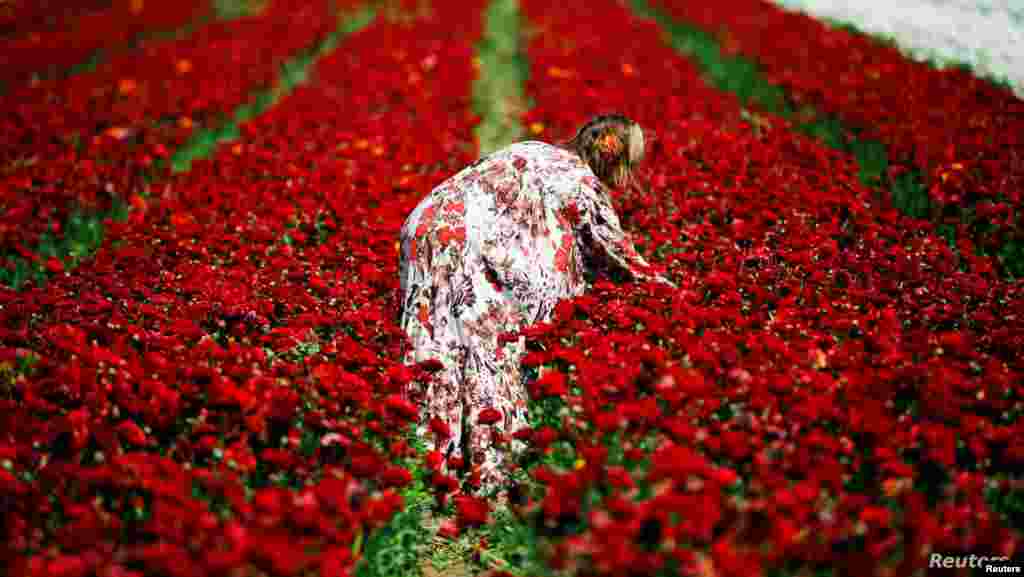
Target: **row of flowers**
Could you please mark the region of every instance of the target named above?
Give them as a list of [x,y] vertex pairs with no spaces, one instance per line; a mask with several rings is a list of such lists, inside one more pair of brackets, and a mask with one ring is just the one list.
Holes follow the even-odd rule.
[[[107,213],[115,201],[127,201],[146,192],[146,181],[167,171],[165,159],[199,129],[217,127],[258,88],[272,85],[283,61],[312,46],[335,27],[328,1],[274,0],[260,16],[205,24],[187,37],[171,41],[147,43],[136,52],[125,53],[101,64],[95,71],[62,79],[54,79],[16,88],[0,97],[0,106],[5,111],[0,121],[0,206],[5,210],[0,220],[0,252],[36,260],[35,250],[44,232],[61,239],[61,226],[72,211]],[[54,260],[49,267],[59,270],[63,263]],[[15,262],[8,260],[3,265],[13,267]]]
[[57,6],[44,2],[5,2],[0,9],[0,30],[10,31],[0,41],[0,51],[6,64],[0,74],[0,85],[9,86],[26,83],[35,76],[51,76],[87,62],[99,50],[117,50],[145,34],[155,32],[172,32],[213,13],[213,4],[208,0],[191,0],[187,2],[146,2],[139,0],[118,0],[113,2],[79,3],[63,3]]
[[[889,147],[892,177],[909,170],[920,170],[930,198],[954,217],[969,208],[988,224],[1019,239],[1022,231],[1019,212],[1024,198],[1024,104],[1008,87],[996,85],[958,67],[940,69],[904,57],[895,46],[840,28],[834,28],[807,15],[786,11],[766,0],[742,0],[725,3],[696,3],[679,0],[659,0],[652,2],[680,21],[693,24],[716,36],[728,53],[744,55],[754,60],[773,83],[785,88],[799,114],[804,105],[837,117],[869,138],[877,139]],[[989,236],[975,231],[974,238]],[[1005,240],[996,235],[991,242]]]
[[[403,219],[424,192],[475,156],[470,107],[473,44],[480,34],[481,3],[435,6],[428,18],[411,26],[378,20],[350,37],[317,65],[313,83],[301,86],[263,116],[243,125],[240,141],[221,146],[211,159],[194,162],[192,170],[154,185],[152,197],[138,204],[127,222],[111,224],[105,244],[90,261],[38,288],[2,294],[3,385],[0,394],[0,497],[5,506],[2,562],[18,575],[143,576],[349,574],[369,533],[388,521],[403,505],[398,489],[413,480],[405,464],[415,453],[406,434],[418,411],[401,395],[410,380],[426,378],[425,370],[401,366],[402,333],[396,323],[397,237]],[[201,94],[218,94],[232,78],[207,77]],[[269,34],[250,48],[280,40]]]
[[[679,288],[599,283],[591,294],[560,305],[553,322],[525,330],[531,351],[525,362],[543,373],[531,386],[531,429],[516,434],[530,445],[520,461],[530,477],[514,490],[521,514],[550,540],[551,566],[581,575],[684,574],[744,576],[822,570],[841,575],[921,575],[931,552],[1008,556],[1021,551],[1020,511],[997,511],[990,505],[1020,492],[1018,472],[1023,463],[1024,299],[1020,284],[999,280],[990,258],[978,257],[967,239],[956,254],[929,223],[904,218],[860,183],[854,160],[799,134],[783,118],[745,113],[735,98],[705,87],[695,68],[660,41],[658,30],[613,1],[587,1],[586,7],[527,0],[522,5],[537,33],[531,36],[529,94],[537,104],[525,118],[534,133],[553,139],[564,136],[591,114],[619,109],[655,134],[640,179],[647,191],[620,192],[616,204],[641,251],[666,268]],[[831,37],[821,29],[803,39],[812,44]],[[586,9],[589,26],[581,27],[573,15]],[[949,116],[974,114],[967,105]]]

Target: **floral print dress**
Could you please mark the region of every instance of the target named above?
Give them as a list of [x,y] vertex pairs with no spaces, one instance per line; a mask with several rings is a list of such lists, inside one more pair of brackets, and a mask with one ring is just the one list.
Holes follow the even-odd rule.
[[524,352],[524,339],[499,340],[500,335],[549,319],[558,300],[581,294],[586,287],[586,273],[615,267],[640,280],[665,280],[655,275],[625,235],[605,189],[586,163],[572,152],[550,144],[530,141],[515,144],[479,160],[438,186],[411,212],[401,231],[402,326],[413,344],[404,361],[409,364],[435,359],[443,365],[424,393],[420,434],[426,434],[429,420],[440,419],[450,431],[448,439],[436,438],[436,449],[446,456],[467,458],[486,488],[495,486],[508,466],[509,435],[526,425],[526,392],[519,363]]

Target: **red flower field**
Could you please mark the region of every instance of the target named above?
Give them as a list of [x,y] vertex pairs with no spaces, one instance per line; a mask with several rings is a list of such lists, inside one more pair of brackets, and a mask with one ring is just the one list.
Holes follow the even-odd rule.
[[[438,364],[401,365],[407,342],[398,325],[398,229],[423,195],[479,156],[473,131],[481,121],[473,96],[488,2],[405,2],[348,34],[287,94],[276,90],[283,70],[355,18],[361,3],[271,0],[257,13],[234,21],[211,20],[206,1],[162,9],[154,2],[96,3],[46,18],[21,1],[4,8],[2,53],[22,63],[3,74],[0,169],[0,246],[8,272],[26,261],[41,271],[21,286],[0,288],[0,500],[4,507],[0,562],[8,575],[80,577],[409,574],[398,568],[396,519],[418,512],[417,495],[429,494],[444,539],[473,539],[474,560],[499,575],[968,575],[971,570],[929,568],[932,555],[1021,557],[1024,505],[1024,289],[970,234],[942,235],[943,217],[911,219],[859,178],[857,160],[797,131],[794,119],[777,116],[709,84],[698,65],[669,46],[658,24],[611,0],[520,1],[529,107],[520,120],[531,138],[560,141],[593,114],[618,111],[638,121],[652,137],[636,190],[615,191],[616,208],[642,255],[679,287],[599,281],[587,295],[560,304],[552,322],[527,328],[531,427],[513,435],[527,444],[504,501],[488,501],[442,473],[442,456],[409,433],[419,410],[404,397],[409,384],[428,380]],[[892,168],[925,173],[934,200],[987,209],[1012,238],[1020,229],[1021,103],[997,86],[909,62],[892,49],[755,1],[665,2],[656,3],[675,18],[719,35],[725,50],[748,55],[796,102],[850,121],[890,147]],[[172,172],[169,158],[201,130],[219,127],[261,90],[279,99],[184,172]],[[102,218],[102,244],[71,259],[38,253],[75,214],[112,214],[116,206],[124,218]],[[541,567],[492,562],[501,544],[478,535],[498,522],[527,536]],[[58,75],[97,48],[122,46],[93,70]],[[131,44],[142,31],[180,28],[194,17],[204,21],[180,36]],[[757,41],[776,27],[791,31],[774,44]],[[480,414],[481,425],[502,419],[493,409]],[[48,49],[26,48],[46,35]],[[430,435],[451,434],[439,420]]]

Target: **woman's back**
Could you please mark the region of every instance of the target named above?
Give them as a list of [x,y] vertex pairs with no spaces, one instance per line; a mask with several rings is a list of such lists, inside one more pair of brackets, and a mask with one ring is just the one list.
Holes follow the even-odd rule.
[[402,229],[403,257],[446,261],[447,251],[457,251],[465,264],[476,263],[481,267],[480,273],[506,298],[511,298],[523,308],[525,323],[534,322],[547,314],[551,300],[580,293],[584,281],[570,221],[575,193],[582,186],[597,187],[596,177],[579,157],[562,148],[542,142],[529,141],[514,144],[479,160],[440,185],[414,210]]
[[[412,342],[407,364],[438,358],[442,366],[421,396],[413,390],[410,394],[425,405],[438,450],[450,456],[465,455],[474,478],[491,487],[507,474],[508,435],[526,425],[526,391],[522,381],[520,362],[525,346],[523,339],[502,340],[501,335],[550,318],[556,304],[563,298],[583,293],[586,286],[585,271],[619,269],[632,278],[666,281],[651,273],[621,228],[602,182],[622,186],[632,165],[642,156],[643,138],[638,126],[622,116],[595,118],[566,147],[537,142],[520,142],[483,158],[438,186],[411,212],[401,232],[402,325]],[[426,435],[426,417],[419,428]]]

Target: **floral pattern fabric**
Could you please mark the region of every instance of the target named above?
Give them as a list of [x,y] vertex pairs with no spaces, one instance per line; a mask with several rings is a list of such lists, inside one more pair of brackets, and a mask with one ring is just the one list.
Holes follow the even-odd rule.
[[409,364],[435,359],[443,365],[424,392],[420,434],[426,434],[430,419],[440,419],[452,433],[447,439],[437,439],[437,449],[447,456],[468,458],[485,487],[499,482],[508,463],[509,435],[526,425],[526,393],[519,364],[524,351],[524,339],[505,341],[498,336],[550,318],[557,301],[583,293],[588,273],[616,268],[639,280],[659,280],[624,233],[603,184],[576,154],[556,146],[533,141],[518,143],[477,161],[434,189],[410,214],[401,231],[402,326],[413,344],[404,361]]

